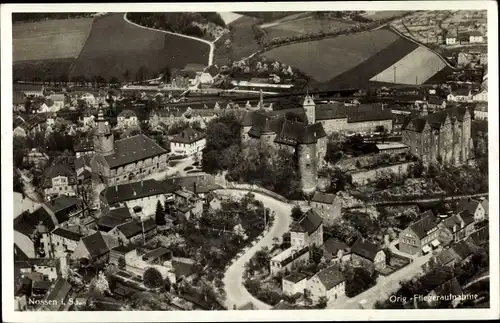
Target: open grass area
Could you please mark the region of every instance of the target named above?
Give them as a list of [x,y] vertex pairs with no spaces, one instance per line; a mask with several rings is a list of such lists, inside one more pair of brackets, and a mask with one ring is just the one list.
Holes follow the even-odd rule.
[[75,62],[70,72],[70,76],[84,75],[89,76],[100,75],[107,79],[113,76],[123,80],[125,73],[128,69],[133,80],[136,73],[142,67],[147,77],[156,74],[167,65],[171,68],[182,68],[189,63],[207,64],[209,52],[209,47],[206,43],[169,34],[137,27],[126,22],[123,18],[124,13],[113,13],[96,20],[92,26],[92,30],[79,56]]
[[[247,16],[243,16],[230,23],[229,25],[233,31],[225,34],[215,43],[216,47],[214,55],[214,63],[217,65],[222,66],[230,64],[231,60],[236,61],[249,56],[259,50],[260,46],[257,41],[254,30],[254,25],[258,25],[260,23],[260,19]],[[230,40],[231,44],[230,48],[225,47],[225,41]]]
[[268,26],[262,26],[262,27],[266,33],[266,38],[270,40],[277,37],[287,37],[307,33],[315,33],[324,30],[328,30],[332,28],[344,28],[353,24],[353,22],[339,19],[319,19],[312,16],[300,17],[300,16],[293,20],[288,19],[287,21],[276,23],[268,24]]
[[418,85],[423,83],[439,72],[447,66],[443,60],[433,52],[426,47],[420,46],[407,55],[402,58],[394,64],[388,67],[384,70],[371,78],[371,81],[386,82],[392,82],[398,84],[413,84]]
[[67,74],[71,65],[75,60],[74,58],[62,58],[58,59],[54,59],[32,60],[13,62],[13,78],[26,81],[31,81],[37,78],[37,79],[42,80],[49,76],[59,77],[64,74]]
[[[325,82],[353,68],[372,57],[392,44],[401,38],[389,30],[382,29],[380,30],[330,38],[314,41],[291,44],[273,49],[263,54],[265,57],[285,63],[299,69],[318,82]],[[377,66],[378,72],[388,66]]]
[[48,59],[69,58],[78,56],[92,28],[92,18],[77,18],[75,19],[53,20],[48,20],[36,22],[21,23],[13,24],[13,61],[38,60]]

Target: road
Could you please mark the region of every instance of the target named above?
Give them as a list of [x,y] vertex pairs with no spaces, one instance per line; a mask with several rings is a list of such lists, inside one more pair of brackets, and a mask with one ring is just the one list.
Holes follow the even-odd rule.
[[371,309],[377,300],[384,301],[391,295],[397,291],[400,288],[399,281],[410,279],[422,271],[422,266],[432,257],[432,253],[431,253],[424,256],[414,259],[412,263],[390,275],[385,277],[379,277],[377,284],[364,292],[352,298],[345,298],[334,300],[328,304],[327,308],[332,309],[360,309],[359,301],[365,300],[367,302],[362,306],[367,309]]
[[[226,307],[231,310],[235,304],[238,307],[247,303],[251,302],[256,309],[265,310],[272,307],[258,300],[247,291],[243,284],[243,276],[246,264],[258,250],[266,246],[271,248],[273,244],[273,238],[277,237],[281,237],[284,233],[288,231],[292,220],[290,216],[292,205],[284,203],[262,194],[254,192],[252,192],[257,200],[259,200],[267,207],[275,212],[275,216],[274,223],[265,236],[241,256],[226,270],[223,281],[226,293]],[[250,191],[246,191],[227,189],[217,190],[217,193],[225,195],[235,195],[242,196]]]

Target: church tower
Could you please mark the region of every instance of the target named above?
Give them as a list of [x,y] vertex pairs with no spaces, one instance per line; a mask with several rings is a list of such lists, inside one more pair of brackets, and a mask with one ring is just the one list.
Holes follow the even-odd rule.
[[315,116],[315,104],[312,98],[309,94],[307,94],[303,101],[302,105],[307,117],[307,120],[308,124],[312,124],[316,123]]
[[95,127],[94,131],[94,135],[93,139],[94,145],[94,150],[97,155],[104,156],[112,155],[114,152],[114,138],[113,134],[111,130],[111,126],[104,116],[104,112],[100,106],[98,113],[96,129]]

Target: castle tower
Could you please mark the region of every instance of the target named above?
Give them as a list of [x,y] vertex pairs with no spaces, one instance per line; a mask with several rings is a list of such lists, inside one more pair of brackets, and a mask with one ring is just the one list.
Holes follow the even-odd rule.
[[300,143],[297,148],[297,152],[299,173],[302,191],[305,196],[310,197],[314,194],[317,187],[318,181],[318,167],[316,147],[316,143]]
[[102,156],[106,156],[110,155],[114,153],[114,137],[109,123],[104,116],[103,110],[101,106],[98,112],[98,116],[96,122],[97,124],[94,133],[93,141],[94,143],[94,149],[96,154]]
[[308,95],[310,94],[307,94],[303,101],[302,105],[307,117],[307,120],[308,124],[312,124],[316,123],[315,116],[315,104],[311,96]]

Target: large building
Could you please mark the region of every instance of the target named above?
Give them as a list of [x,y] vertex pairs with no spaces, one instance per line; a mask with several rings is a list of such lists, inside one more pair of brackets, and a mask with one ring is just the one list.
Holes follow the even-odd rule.
[[138,180],[163,169],[167,168],[167,151],[145,135],[141,134],[115,141],[113,135],[110,124],[104,117],[103,111],[99,110],[96,127],[93,140],[95,154],[91,163],[92,171],[96,178],[109,186]]
[[451,163],[457,164],[466,162],[470,157],[472,147],[471,128],[471,114],[467,108],[459,107],[453,107],[425,116],[419,116],[412,118],[407,118],[402,128],[402,137],[403,143],[410,147],[410,152],[424,161],[440,160]]

